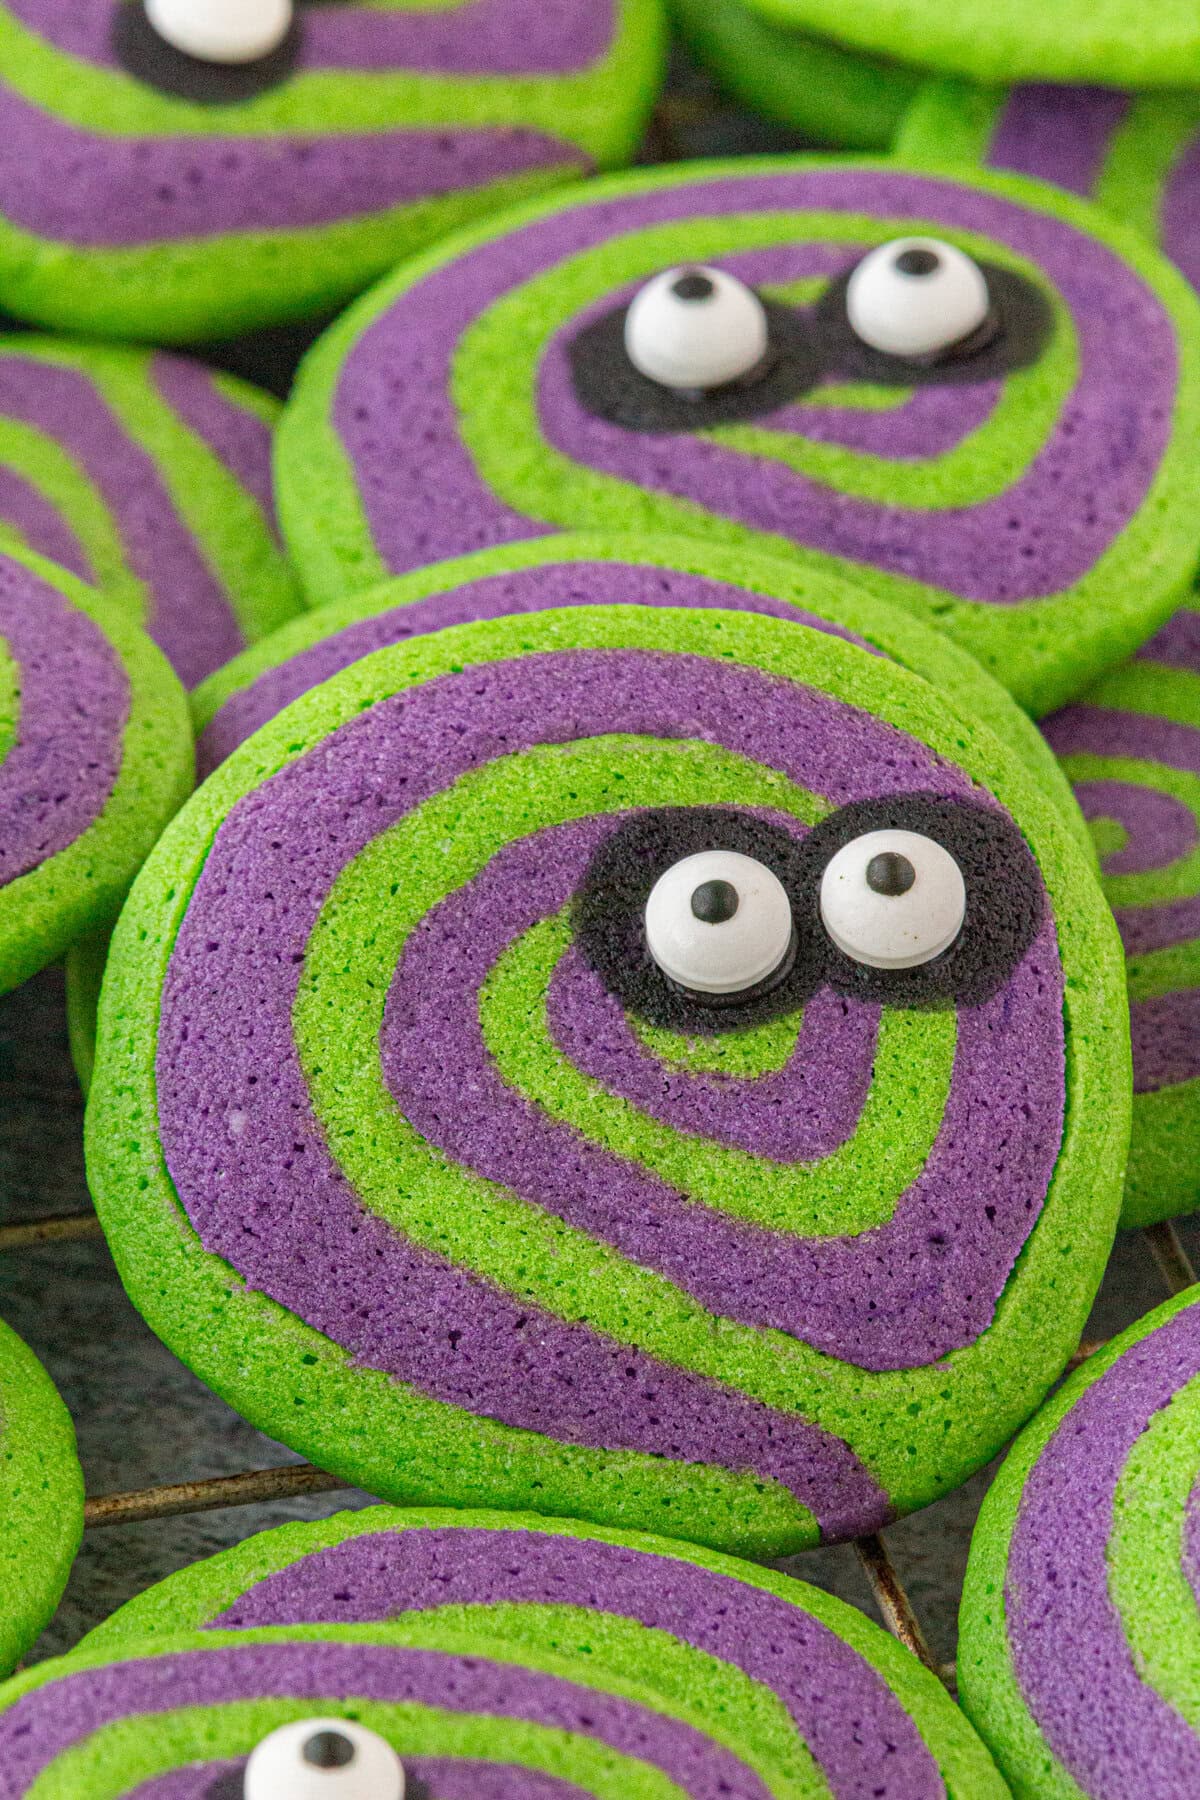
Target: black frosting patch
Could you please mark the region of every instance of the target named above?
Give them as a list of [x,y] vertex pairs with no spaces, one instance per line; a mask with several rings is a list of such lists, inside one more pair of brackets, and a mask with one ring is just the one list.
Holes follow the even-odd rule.
[[885,354],[863,343],[851,329],[846,310],[846,293],[852,271],[832,282],[822,295],[811,317],[816,353],[828,377],[887,386],[939,386],[968,384],[998,379],[1037,362],[1053,334],[1054,316],[1045,292],[1023,276],[992,264],[980,264],[992,302],[989,317],[977,333],[933,359],[910,360]]
[[165,42],[149,21],[142,0],[133,0],[132,4],[118,4],[114,10],[112,37],[113,52],[123,68],[146,86],[187,101],[207,105],[226,105],[248,101],[286,82],[295,71],[304,27],[297,17],[281,45],[267,56],[247,64],[221,64],[194,57]]
[[821,376],[820,352],[800,312],[767,300],[762,301],[768,324],[769,351],[757,368],[741,379],[713,389],[684,394],[653,381],[635,368],[626,353],[624,335],[627,306],[605,314],[581,330],[569,345],[568,356],[575,392],[582,407],[592,415],[630,430],[645,432],[685,432],[751,420],[779,408],[811,389]]
[[[627,1012],[654,1025],[699,1036],[737,1030],[794,1012],[822,985],[861,1001],[913,1008],[978,1007],[995,996],[1020,963],[1039,929],[1045,905],[1040,872],[1023,838],[1011,820],[989,808],[923,792],[855,803],[837,810],[801,839],[775,823],[727,807],[668,808],[637,814],[615,829],[596,851],[575,901],[573,925],[578,949]],[[650,892],[662,874],[685,856],[712,849],[734,850],[758,859],[775,873],[789,895],[794,923],[793,955],[774,978],[743,994],[711,997],[686,991],[669,980],[653,961],[645,940],[644,915]],[[953,856],[963,874],[967,898],[963,928],[951,948],[912,970],[885,970],[857,963],[833,945],[820,919],[819,889],[824,870],[837,851],[867,831],[906,829],[935,839]]]
[[759,296],[767,316],[770,348],[764,362],[743,380],[693,395],[682,395],[642,375],[629,360],[623,339],[628,306],[610,311],[580,330],[567,349],[575,395],[587,413],[629,430],[644,432],[688,432],[761,418],[812,391],[821,380],[856,381],[885,386],[947,386],[991,381],[1036,363],[1053,334],[1054,315],[1043,290],[1013,271],[983,264],[992,304],[988,322],[967,341],[926,362],[888,356],[860,342],[848,324],[845,297],[851,271],[830,284],[813,310],[793,309]]

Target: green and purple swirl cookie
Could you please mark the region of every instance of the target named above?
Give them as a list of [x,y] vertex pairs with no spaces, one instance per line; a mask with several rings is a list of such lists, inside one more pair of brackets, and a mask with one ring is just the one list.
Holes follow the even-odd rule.
[[[72,1779],[71,1799],[239,1800],[274,1791],[284,1800],[309,1789],[265,1786],[265,1764],[282,1784],[290,1769],[255,1746],[274,1726],[321,1711],[336,1730],[339,1714],[382,1733],[402,1759],[409,1800],[571,1800],[578,1796],[729,1800],[849,1800],[885,1792],[889,1800],[990,1800],[1007,1792],[978,1739],[933,1674],[856,1610],[801,1582],[687,1545],[525,1515],[374,1509],[268,1532],[159,1584],[90,1635],[73,1656],[10,1685],[0,1696],[0,1795],[7,1799]],[[348,1770],[313,1791],[332,1800],[385,1800],[394,1789],[352,1786]]]
[[165,354],[106,349],[31,336],[0,337],[0,531],[99,587],[146,627],[188,688],[295,614],[299,606],[295,583],[276,538],[271,472],[272,431],[280,408],[270,395],[194,362]]
[[83,1483],[71,1418],[44,1369],[26,1345],[5,1325],[0,1322],[0,1673],[8,1674],[18,1663],[55,1612],[81,1540],[83,1527]]
[[930,176],[884,165],[778,161],[648,171],[539,204],[416,261],[364,298],[312,352],[279,431],[278,470],[282,522],[310,596],[319,602],[454,554],[569,527],[697,535],[787,555],[852,578],[958,638],[1032,711],[1050,711],[1143,641],[1185,596],[1200,552],[1192,485],[1200,444],[1200,309],[1179,275],[1141,241],[1075,200],[1005,176]]
[[658,0],[347,0],[92,0],[82,7],[53,0],[3,0],[0,23],[0,304],[21,317],[70,331],[175,343],[232,335],[261,325],[327,315],[413,250],[507,202],[632,156],[657,91],[663,38]]
[[87,1129],[89,1180],[124,1283],[149,1323],[197,1373],[264,1430],[385,1499],[517,1507],[639,1526],[768,1557],[874,1528],[964,1480],[1032,1412],[1074,1348],[1115,1229],[1128,1127],[1127,1015],[1119,939],[1073,830],[1014,754],[916,675],[828,630],[744,611],[596,604],[463,624],[377,650],[294,702],[218,768],[162,838],[121,917],[104,987]]
[[157,647],[120,610],[58,566],[25,552],[0,550],[0,992],[7,991],[62,955],[83,933],[110,927],[137,870],[193,783],[193,750],[186,697]]
[[907,114],[895,145],[897,155],[919,162],[962,162],[1037,177],[1091,200],[1156,243],[1196,287],[1200,287],[1200,100],[1193,93],[1139,94],[1108,88],[1026,83],[1007,90],[943,81],[927,83]]
[[1099,82],[1136,88],[1186,88],[1200,86],[1200,17],[1190,0],[1161,0],[1150,10],[1136,0],[1008,0],[998,9],[985,0],[960,0],[948,7],[935,0],[861,0],[849,9],[838,0],[743,0],[749,9],[776,25],[828,37],[847,48],[982,82],[1059,81],[1070,83]]
[[963,1702],[1020,1800],[1180,1800],[1200,1788],[1200,1298],[1194,1287],[1149,1314],[1085,1363],[1017,1440],[986,1497],[973,1538],[961,1610],[958,1679]]
[[1130,1002],[1134,1079],[1133,1128],[1122,1223],[1141,1226],[1193,1210],[1200,1202],[1200,612],[1188,607],[1178,612],[1129,662],[1106,675],[1081,700],[1043,722],[1043,730],[1068,775],[1101,855],[1104,887],[1125,945]]

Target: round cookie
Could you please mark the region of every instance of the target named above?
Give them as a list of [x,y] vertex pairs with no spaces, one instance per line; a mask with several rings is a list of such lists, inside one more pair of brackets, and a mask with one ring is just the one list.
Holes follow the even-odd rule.
[[74,1429],[67,1410],[41,1364],[16,1334],[0,1321],[0,1673],[7,1674],[22,1659],[56,1609],[81,1540],[83,1527],[83,1479],[77,1456]]
[[860,56],[828,41],[784,30],[757,16],[742,0],[669,0],[676,29],[692,54],[747,108],[801,134],[812,144],[863,150],[887,150],[924,81],[922,73],[882,59]]
[[[495,1667],[550,1667],[597,1699],[636,1690],[643,1700],[650,1763],[657,1762],[684,1720],[703,1734],[709,1794],[816,1796],[885,1793],[925,1800],[947,1795],[1000,1796],[1006,1790],[966,1721],[933,1675],[859,1612],[806,1584],[681,1543],[526,1515],[371,1509],[272,1530],[173,1576],[124,1607],[80,1645],[70,1663],[115,1667],[118,1682],[148,1675],[147,1659],[162,1653],[164,1671],[179,1660],[179,1635],[201,1652],[215,1641],[229,1651],[263,1643],[266,1632],[309,1640],[318,1661],[354,1632],[368,1669],[389,1666],[376,1652],[382,1645],[424,1647],[431,1667],[467,1642]],[[471,1790],[445,1785],[421,1768],[432,1794],[543,1795],[528,1766],[509,1772],[511,1786],[492,1786],[475,1767]],[[11,1714],[0,1713],[0,1768],[14,1727],[30,1713],[19,1698]],[[633,1784],[598,1788],[585,1778],[570,1793],[659,1793]],[[40,1682],[9,1692],[37,1693]]]
[[1141,1226],[1193,1210],[1200,1202],[1200,611],[1184,608],[1129,662],[1108,674],[1078,702],[1043,722],[1043,729],[1069,777],[1102,856],[1103,883],[1125,945],[1130,999],[1134,1077],[1133,1127],[1122,1223]]
[[[256,327],[326,316],[413,250],[509,201],[632,157],[657,90],[663,50],[659,0],[419,0],[299,1],[284,43],[271,54],[229,63],[179,52],[166,42],[141,0],[105,0],[65,10],[56,0],[5,0],[0,7],[0,128],[8,151],[0,172],[0,303],[15,315],[62,330],[173,343],[229,337]],[[182,0],[198,28],[212,0]]]
[[1200,1295],[1195,1287],[1155,1310],[1087,1360],[1017,1440],[984,1501],[971,1546],[960,1620],[958,1679],[963,1702],[1020,1800],[1177,1800],[1200,1784],[1200,1562],[1197,1557],[1200,1480]]
[[1013,0],[999,10],[982,0],[963,0],[949,9],[932,0],[861,0],[851,9],[834,0],[744,0],[751,9],[778,26],[830,37],[846,47],[985,83],[1028,81],[1096,82],[1140,88],[1185,88],[1200,85],[1200,17],[1188,0],[1162,0],[1150,13],[1136,0]]
[[[1075,199],[1004,176],[930,176],[879,164],[773,160],[640,172],[529,209],[418,260],[364,298],[310,353],[276,439],[281,522],[310,596],[322,601],[453,554],[568,527],[695,535],[772,550],[845,575],[952,634],[1035,713],[1063,703],[1160,625],[1189,587],[1198,552],[1192,485],[1198,439],[1200,312],[1181,277],[1142,243]],[[916,232],[972,255],[985,317],[967,346],[930,359],[873,351],[850,328],[846,296],[870,249]],[[646,302],[638,333],[668,337],[684,301],[661,281],[690,260],[713,271],[711,325],[691,328],[709,355],[730,344],[725,308],[737,305],[753,358],[755,307],[767,354],[742,380],[686,395],[642,373],[624,344],[633,295]],[[873,266],[873,294],[899,307],[885,267]],[[930,316],[943,316],[935,283]]]
[[192,361],[164,354],[101,348],[32,336],[0,337],[0,536],[9,535],[97,586],[146,626],[186,686],[193,686],[246,646],[280,626],[300,608],[296,587],[276,536],[271,469],[272,434],[280,407],[261,391]]
[[194,758],[186,698],[162,655],[145,634],[105,599],[62,569],[29,553],[0,550],[0,992],[7,991],[62,955],[83,933],[110,927],[136,871],[192,785]]
[[[696,608],[581,606],[455,626],[374,652],[296,701],[217,769],[162,838],[121,917],[106,977],[86,1134],[90,1187],[126,1288],[151,1325],[202,1378],[272,1436],[386,1499],[505,1506],[638,1525],[768,1558],[872,1529],[961,1482],[1033,1410],[1074,1349],[1115,1228],[1128,1127],[1127,1018],[1119,941],[1085,856],[1017,757],[906,669],[796,621]],[[796,931],[760,987],[706,1000],[665,978],[642,922],[650,881],[708,848],[758,867],[730,944],[758,918],[756,892],[782,894]],[[822,923],[827,865],[876,829],[906,833],[912,968],[880,969]],[[925,872],[939,857],[957,863],[966,922],[943,956],[923,942]]]
[[[352,663],[390,644],[469,621],[571,605],[624,604],[715,607],[792,618],[872,647],[925,677],[962,712],[989,727],[1018,753],[1090,851],[1092,842],[1061,769],[1035,726],[999,684],[957,645],[906,614],[842,583],[752,552],[694,540],[616,538],[571,533],[501,547],[393,580],[376,589],[311,610],[233,660],[202,685],[191,698],[200,777],[204,778],[250,735],[300,695]],[[93,971],[89,983],[98,994],[98,978]],[[81,990],[90,979],[81,971]]]
[[931,81],[922,89],[905,118],[895,144],[896,155],[918,162],[965,162],[1037,177],[1090,199],[1158,245],[1197,288],[1200,283],[1200,98],[1191,93],[1137,94],[1110,88],[1025,83],[1009,89],[980,88],[954,81]]

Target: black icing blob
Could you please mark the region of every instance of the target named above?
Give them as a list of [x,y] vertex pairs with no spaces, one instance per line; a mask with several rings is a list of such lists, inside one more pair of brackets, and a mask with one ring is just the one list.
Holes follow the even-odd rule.
[[605,314],[581,330],[567,348],[574,389],[582,407],[594,416],[630,430],[646,432],[684,432],[755,419],[784,405],[814,387],[822,372],[817,350],[801,313],[764,299],[770,345],[766,357],[745,377],[712,389],[684,393],[661,385],[637,370],[626,353],[624,336],[627,306]]
[[741,380],[694,394],[682,394],[660,385],[635,369],[625,350],[624,333],[627,305],[610,311],[583,328],[567,346],[574,391],[581,406],[595,418],[638,432],[689,432],[761,418],[812,391],[821,380],[866,382],[884,386],[947,386],[991,381],[1038,362],[1053,333],[1054,317],[1048,298],[1034,283],[1009,270],[982,263],[991,301],[990,315],[978,332],[934,359],[919,362],[886,355],[864,344],[849,327],[845,297],[851,271],[831,283],[811,311],[790,308],[759,296],[767,316],[770,348],[762,364]]
[[[247,64],[221,64],[190,56],[161,39],[147,17],[142,0],[115,6],[111,36],[114,53],[122,68],[146,86],[172,96],[203,105],[229,105],[248,101],[285,83],[296,70],[304,26],[297,16],[282,44],[267,56]],[[337,3],[341,0],[298,0],[298,5]]]
[[996,380],[1039,361],[1054,330],[1054,314],[1043,290],[1018,273],[995,265],[980,263],[990,298],[990,314],[976,333],[931,358],[914,360],[889,355],[865,344],[851,329],[846,310],[846,294],[852,270],[832,282],[821,296],[812,315],[812,332],[817,344],[817,354],[829,378],[888,386],[949,386]]
[[[700,1036],[741,1029],[796,1011],[822,984],[862,1002],[926,1009],[979,1007],[998,993],[1025,955],[1041,924],[1046,900],[1039,870],[1020,832],[1006,816],[983,806],[925,792],[847,804],[799,839],[781,826],[737,809],[717,807],[666,808],[632,815],[606,838],[593,857],[574,904],[573,931],[581,954],[629,1014],[668,1029]],[[745,993],[723,996],[700,995],[677,986],[656,966],[645,941],[644,916],[649,895],[661,875],[687,855],[722,848],[754,857],[772,870],[789,894],[794,922],[793,953],[774,977]],[[833,856],[854,838],[879,829],[904,829],[935,839],[953,856],[963,874],[967,897],[964,924],[954,944],[939,956],[912,969],[886,970],[857,963],[834,945],[821,922],[819,896],[822,874]]]

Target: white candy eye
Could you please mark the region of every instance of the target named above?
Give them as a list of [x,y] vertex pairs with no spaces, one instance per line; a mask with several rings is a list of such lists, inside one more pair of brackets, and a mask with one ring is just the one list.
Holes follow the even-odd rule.
[[259,61],[278,49],[288,35],[293,19],[293,0],[145,0],[146,17],[158,35],[174,48],[204,62],[238,65]]
[[991,302],[985,277],[973,260],[955,247],[931,238],[913,237],[894,240],[870,252],[854,269],[846,290],[847,317],[854,334],[869,347],[894,357],[919,360],[937,356],[971,336],[983,326],[989,315]]
[[733,851],[705,851],[682,859],[661,876],[649,896],[645,914],[646,943],[655,962],[671,980],[690,991],[727,996],[749,990],[776,973],[788,957],[793,942],[793,919],[787,892],[773,872],[755,859]]
[[248,1761],[244,1778],[244,1800],[403,1800],[405,1786],[404,1772],[396,1753],[384,1739],[372,1731],[350,1720],[317,1718],[292,1722],[275,1730],[258,1744]]
[[826,930],[836,946],[855,962],[882,969],[908,969],[932,960],[952,945],[963,927],[967,891],[956,860],[935,839],[906,830],[880,830],[862,834],[837,852],[824,870],[820,890],[820,913]]
[[676,390],[702,391],[717,388],[747,375],[760,364],[768,351],[769,335],[765,311],[756,294],[735,277],[714,267],[676,267],[654,278],[638,292],[627,312],[624,330],[625,350],[635,369],[659,385]]

